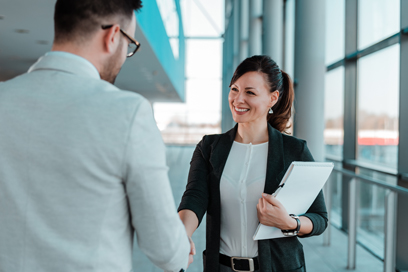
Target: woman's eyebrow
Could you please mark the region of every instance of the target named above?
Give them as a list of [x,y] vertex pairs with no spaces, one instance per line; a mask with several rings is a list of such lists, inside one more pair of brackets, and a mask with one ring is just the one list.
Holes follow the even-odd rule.
[[244,89],[252,89],[256,90],[256,88],[252,87],[247,87]]

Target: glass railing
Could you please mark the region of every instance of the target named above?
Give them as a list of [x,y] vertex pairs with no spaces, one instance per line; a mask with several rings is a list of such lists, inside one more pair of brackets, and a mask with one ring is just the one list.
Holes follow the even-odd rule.
[[[375,170],[358,164],[353,161],[345,162],[336,161],[332,159],[327,159],[335,163],[335,168],[328,181],[325,189],[326,200],[331,224],[347,232],[348,234],[348,269],[356,269],[356,244],[358,243],[384,262],[384,271],[395,271],[396,225],[396,221],[397,197],[408,197],[408,189],[396,185],[397,183],[397,177],[396,173],[389,173],[384,169]],[[330,245],[330,233],[325,233],[325,244]],[[355,172],[342,168],[343,163],[354,168]],[[347,200],[347,204],[342,202]]]

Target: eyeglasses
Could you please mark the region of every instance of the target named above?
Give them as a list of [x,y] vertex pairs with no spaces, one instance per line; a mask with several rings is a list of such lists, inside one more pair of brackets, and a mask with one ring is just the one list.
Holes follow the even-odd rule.
[[[128,46],[128,50],[127,57],[131,57],[138,51],[140,47],[140,43],[131,37],[124,31],[121,28],[120,31],[125,37],[129,39],[130,42]],[[102,25],[102,29],[105,30],[110,28],[114,25]]]

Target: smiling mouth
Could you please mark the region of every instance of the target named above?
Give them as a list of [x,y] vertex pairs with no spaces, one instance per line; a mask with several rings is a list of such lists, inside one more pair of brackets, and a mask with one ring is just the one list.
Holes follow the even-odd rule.
[[238,112],[246,112],[250,110],[248,109],[241,109],[234,107],[234,109]]

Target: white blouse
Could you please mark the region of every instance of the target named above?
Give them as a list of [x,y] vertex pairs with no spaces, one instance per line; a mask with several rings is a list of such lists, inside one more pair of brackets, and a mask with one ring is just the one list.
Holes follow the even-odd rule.
[[224,168],[220,183],[221,209],[221,218],[220,253],[230,256],[247,257],[254,257],[258,256],[258,243],[252,239],[259,222],[257,216],[257,211],[256,206],[263,193],[265,184],[268,148],[268,142],[256,145],[250,144],[243,144],[234,141]]

